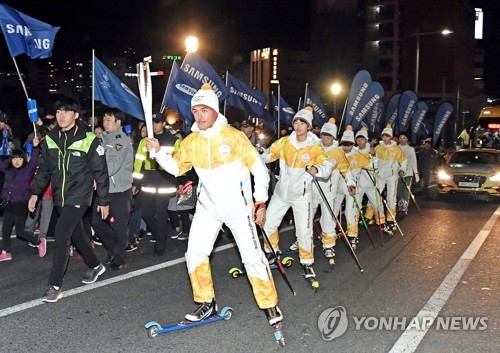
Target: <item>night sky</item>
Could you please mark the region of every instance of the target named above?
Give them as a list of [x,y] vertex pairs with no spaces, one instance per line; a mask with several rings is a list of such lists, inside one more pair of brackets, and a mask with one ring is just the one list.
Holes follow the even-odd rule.
[[[164,51],[170,54],[181,55],[184,51],[184,40],[187,35],[196,35],[200,42],[199,52],[210,60],[229,63],[234,54],[240,54],[248,61],[250,50],[270,46],[279,46],[294,49],[309,49],[310,41],[310,1],[306,0],[144,0],[128,1],[84,0],[80,1],[62,0],[0,0],[33,17],[56,26],[62,27],[56,38],[53,56],[55,60],[71,59],[74,53],[85,55],[94,47],[97,56],[114,55],[128,47],[132,47],[141,55],[148,55],[153,51]],[[490,94],[500,95],[500,66],[497,61],[500,56],[500,0],[475,0],[476,5],[483,8],[485,15],[485,32],[482,44],[485,49],[485,63],[486,87]],[[4,69],[12,66],[5,43],[2,37],[0,41],[0,65]]]
[[180,55],[184,49],[184,38],[189,35],[195,35],[199,38],[201,54],[207,56],[241,54],[247,57],[251,50],[273,45],[285,46],[294,49],[309,49],[310,14],[309,1],[282,0],[264,1],[208,0],[183,0],[101,1],[89,0],[76,1],[60,0],[4,0],[3,2],[33,17],[56,26],[62,27],[56,38],[53,57],[64,56],[73,51],[84,52],[96,48],[96,55],[112,54],[128,47],[145,54],[150,50],[163,50]]

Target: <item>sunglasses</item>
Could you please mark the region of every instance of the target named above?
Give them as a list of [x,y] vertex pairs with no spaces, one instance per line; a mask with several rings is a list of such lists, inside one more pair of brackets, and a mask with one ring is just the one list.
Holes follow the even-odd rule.
[[353,146],[354,144],[355,143],[347,142],[341,142],[340,145],[343,146]]

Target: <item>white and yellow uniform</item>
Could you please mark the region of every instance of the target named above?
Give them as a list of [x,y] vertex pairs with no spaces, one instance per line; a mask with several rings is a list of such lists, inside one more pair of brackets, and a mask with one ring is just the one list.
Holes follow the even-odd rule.
[[[377,179],[376,181],[378,189],[382,192],[387,187],[386,195],[386,200],[389,208],[393,216],[396,217],[396,201],[397,185],[399,176],[398,172],[402,170],[406,173],[407,164],[407,160],[404,154],[397,144],[393,140],[387,146],[382,142],[374,148],[379,162],[379,168],[377,174]],[[394,221],[388,212],[387,219],[389,221]],[[381,223],[385,223],[385,218],[381,213]]]
[[[329,178],[332,169],[331,164],[320,143],[320,138],[308,131],[306,141],[297,142],[295,131],[289,136],[284,137],[274,142],[260,157],[266,164],[279,159],[280,167],[280,176],[267,210],[264,231],[269,235],[270,241],[275,251],[279,251],[279,237],[278,228],[287,210],[292,206],[295,223],[296,232],[299,248],[299,255],[301,264],[314,264],[313,244],[312,193],[313,184],[312,177],[305,168],[309,166],[315,166],[319,172],[315,175],[320,178]],[[265,244],[266,251],[270,251],[267,244]]]
[[[326,147],[322,144],[321,144],[333,168],[332,172],[329,178],[317,178],[319,184],[329,203],[332,210],[334,210],[334,200],[336,196],[340,177],[341,179],[341,170],[347,171],[346,178],[354,180],[352,174],[348,169],[348,163],[343,155],[343,151],[338,148],[338,142],[335,140],[333,145]],[[324,202],[319,191],[316,187],[313,187],[312,196],[313,196],[312,207],[312,214],[315,215],[319,205],[321,208],[321,215],[320,222],[322,233],[322,244],[324,249],[331,248],[336,245],[335,222],[327,206]]]
[[[365,172],[362,170],[373,170],[370,160],[366,158],[366,156],[360,153],[354,148],[347,154],[341,150],[344,160],[347,160],[349,163],[345,169],[341,169],[341,172],[344,177],[339,179],[339,188],[334,203],[334,211],[337,216],[340,212],[341,206],[345,197],[345,214],[347,225],[347,236],[354,238],[358,236],[358,211],[353,198],[349,193],[348,188],[352,186],[356,186],[356,181],[358,181],[361,173]],[[352,172],[352,178],[346,178],[348,171]],[[358,203],[361,201],[357,198]]]
[[[370,148],[367,144],[364,149],[355,148],[359,153],[366,157],[369,162],[372,166],[372,169],[370,170],[365,169],[359,173],[357,183],[356,197],[361,206],[364,195],[366,195],[368,199],[368,207],[369,211],[370,219],[374,216],[374,210],[380,211],[380,217],[383,217],[383,207],[382,200],[380,200],[374,183],[375,179],[373,169],[378,169],[378,159],[375,155],[372,160],[370,153]],[[378,220],[378,217],[375,218]]]
[[254,177],[255,191],[253,195],[256,201],[265,202],[268,197],[269,175],[267,169],[260,159],[257,152],[244,133],[228,125],[225,117],[220,113],[213,126],[206,130],[200,130],[195,122],[192,128],[193,132],[184,139],[173,157],[163,151],[157,153],[156,158],[159,164],[167,171],[175,176],[182,175],[194,166],[199,178],[199,184],[197,190],[198,201],[191,227],[186,255],[186,261],[193,291],[194,300],[199,303],[206,302],[215,297],[209,262],[209,257],[222,224],[226,224],[232,232],[237,244],[251,284],[257,304],[262,309],[272,308],[277,305],[277,295],[268,264],[260,245],[255,225],[252,218],[253,206],[252,189],[250,171]]

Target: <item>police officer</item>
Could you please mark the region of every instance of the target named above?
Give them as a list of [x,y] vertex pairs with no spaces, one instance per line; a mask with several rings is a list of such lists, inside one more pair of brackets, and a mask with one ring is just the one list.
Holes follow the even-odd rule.
[[[168,223],[168,205],[170,197],[174,196],[177,190],[177,185],[175,177],[163,170],[154,159],[150,158],[149,153],[146,148],[147,137],[140,141],[135,158],[133,175],[134,179],[134,188],[140,187],[140,202],[142,206],[142,216],[152,233],[152,237],[155,239],[154,256],[161,256],[165,254]],[[154,136],[159,142],[162,150],[171,153],[177,140],[175,136],[165,131],[165,118],[163,114],[158,113],[153,115],[153,130]]]

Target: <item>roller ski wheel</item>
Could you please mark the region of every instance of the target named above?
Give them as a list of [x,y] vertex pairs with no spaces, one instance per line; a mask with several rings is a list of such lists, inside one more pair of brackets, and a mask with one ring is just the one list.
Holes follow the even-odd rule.
[[235,267],[234,267],[230,269],[229,272],[232,278],[237,278],[246,273],[245,271],[239,268]]
[[351,237],[348,239],[350,239],[351,247],[354,249],[352,250],[356,250],[358,245],[359,241],[358,237]]
[[148,336],[149,338],[153,338],[157,336],[158,334],[158,330],[161,329],[161,326],[157,325],[152,325],[154,326],[149,327],[147,331]]
[[324,254],[327,259],[328,263],[332,269],[335,264],[335,250],[332,246],[332,248],[324,248],[323,250]]
[[291,267],[294,261],[294,258],[288,256],[282,259],[284,260],[281,261],[284,267],[287,268]]
[[282,328],[282,322],[279,322],[279,323],[272,325],[272,326],[274,330],[274,336],[276,341],[280,347],[285,347],[285,339],[281,330]]

